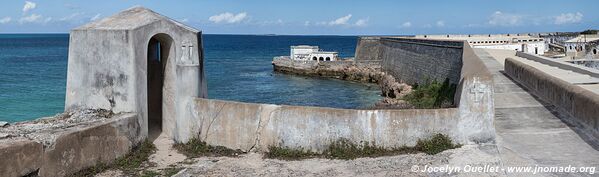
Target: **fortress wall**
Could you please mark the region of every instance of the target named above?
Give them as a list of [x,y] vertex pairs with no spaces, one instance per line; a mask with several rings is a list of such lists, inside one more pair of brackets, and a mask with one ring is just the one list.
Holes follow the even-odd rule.
[[[277,146],[308,149],[316,151],[321,151],[327,148],[330,143],[343,138],[358,144],[365,142],[387,148],[405,146],[414,146],[418,139],[428,138],[436,133],[442,133],[448,135],[455,140],[463,139],[458,127],[459,121],[458,109],[454,108],[444,109],[416,109],[394,110],[359,110],[301,106],[295,106],[249,103],[197,98],[196,102],[197,124],[196,130],[200,139],[212,145],[219,145],[234,149],[263,151],[267,151],[269,146]],[[457,143],[468,143],[460,141]]]
[[381,40],[380,42],[381,37],[360,37],[357,41],[357,45],[355,53],[355,60],[358,61],[382,61],[382,47]]
[[461,68],[460,80],[455,92],[454,102],[457,106],[459,110],[458,129],[460,133],[468,136],[462,136],[464,142],[493,142],[495,138],[494,117],[495,119],[494,98],[494,83],[492,74],[479,57],[475,54],[470,45],[465,44],[463,49],[462,60],[463,65]]
[[462,41],[442,40],[420,39],[400,37],[381,37],[377,38],[371,37],[364,37],[359,39],[356,49],[356,62],[375,60],[379,60],[384,71],[409,84],[421,84],[435,80],[441,82],[447,79],[453,84],[458,84],[460,77],[460,72],[462,65],[462,49],[464,44]]
[[[12,177],[15,176],[23,176],[29,174],[36,174],[40,176],[65,176],[86,168],[91,167],[99,163],[108,163],[119,157],[123,156],[130,152],[133,147],[139,144],[140,126],[138,122],[138,116],[134,114],[125,114],[106,119],[108,120],[88,124],[84,123],[65,129],[48,129],[30,133],[26,136],[30,138],[18,137],[12,138],[0,139],[0,156],[4,160],[0,160],[0,176]],[[32,137],[38,140],[30,139]]]
[[571,84],[558,78],[556,78],[533,67],[527,65],[519,61],[509,58],[507,58],[505,62],[505,71],[510,77],[530,90],[532,93],[560,109],[569,114],[572,119],[571,121],[580,125],[590,134],[599,137],[599,110],[595,108],[599,107],[599,95],[596,94],[579,86]]

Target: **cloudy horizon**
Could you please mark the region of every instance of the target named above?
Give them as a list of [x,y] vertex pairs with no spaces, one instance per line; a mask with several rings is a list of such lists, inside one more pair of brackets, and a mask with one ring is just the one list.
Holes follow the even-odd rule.
[[365,2],[346,2],[338,0],[325,3],[311,0],[292,2],[266,1],[242,2],[238,1],[200,2],[191,1],[163,2],[138,0],[134,1],[106,0],[101,3],[73,1],[28,0],[5,2],[0,13],[0,33],[66,33],[73,28],[106,17],[130,7],[140,5],[210,34],[276,34],[307,35],[400,35],[423,34],[446,34],[453,33],[466,34],[577,31],[599,27],[599,13],[595,13],[596,7],[588,5],[595,3],[590,0],[573,3],[565,1],[542,1],[538,0],[522,2],[513,0],[503,1],[483,1],[464,0],[447,2],[426,1],[408,2],[384,1],[380,0]]

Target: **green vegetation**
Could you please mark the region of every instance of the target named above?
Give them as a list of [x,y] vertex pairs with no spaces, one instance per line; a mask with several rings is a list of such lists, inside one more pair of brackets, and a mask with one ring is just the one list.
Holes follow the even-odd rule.
[[373,157],[388,156],[421,152],[429,154],[436,154],[445,150],[461,147],[461,145],[453,144],[451,139],[447,136],[442,134],[436,134],[429,139],[421,140],[418,141],[416,146],[412,147],[402,147],[389,149],[366,143],[359,145],[353,143],[345,139],[342,139],[334,142],[325,150],[321,153],[312,152],[308,150],[300,149],[293,149],[273,146],[269,147],[269,152],[265,153],[265,158],[279,159],[284,160],[300,160],[310,158],[317,158],[340,159],[349,160],[362,157]]
[[307,150],[301,149],[294,149],[286,148],[275,146],[270,146],[268,149],[268,153],[265,154],[265,157],[268,158],[286,160],[298,160],[310,158],[315,158],[320,156],[322,154],[315,153]]
[[160,173],[153,171],[148,171],[144,170],[142,173],[141,177],[155,177],[161,175]]
[[449,84],[449,79],[447,79],[442,83],[435,81],[420,85],[414,85],[412,91],[408,94],[402,98],[404,100],[418,109],[424,109],[445,108],[453,106],[453,101],[456,90],[456,84]]
[[417,151],[413,148],[407,147],[403,147],[388,149],[368,144],[370,143],[365,143],[361,145],[357,145],[345,139],[341,139],[331,144],[323,153],[324,157],[332,159],[340,159],[349,160],[362,157],[375,157],[396,155],[403,154],[416,153]]
[[441,134],[437,134],[430,138],[431,139],[419,140],[418,139],[417,144],[415,147],[418,151],[423,152],[429,154],[436,154],[448,149],[452,149],[461,147],[461,145],[457,144],[453,144],[451,139],[446,135]]
[[222,146],[212,146],[196,138],[195,138],[186,143],[179,143],[172,146],[181,153],[185,155],[189,158],[194,158],[204,156],[228,156],[233,157],[238,155],[244,153],[243,151],[230,149]]
[[164,176],[168,176],[168,177],[172,176],[176,174],[184,168],[180,168],[170,167],[162,170]]
[[117,159],[111,164],[106,164],[100,163],[95,166],[80,171],[70,176],[93,176],[104,171],[111,169],[121,170],[125,174],[131,176],[138,176],[140,170],[139,169],[144,162],[148,161],[149,156],[156,151],[156,147],[152,143],[148,141],[144,141],[143,143],[136,147],[127,155]]

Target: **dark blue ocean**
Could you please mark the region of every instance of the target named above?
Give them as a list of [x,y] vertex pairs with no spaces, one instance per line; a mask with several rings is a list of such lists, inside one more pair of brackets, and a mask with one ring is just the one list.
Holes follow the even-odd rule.
[[[318,45],[322,49],[339,52],[341,57],[353,57],[357,38],[353,36],[273,36],[251,35],[204,35],[205,65],[208,83],[208,98],[249,102],[332,107],[339,108],[361,108],[373,105],[380,97],[380,91],[376,85],[349,82],[331,79],[313,78],[275,73],[272,70],[271,59],[276,56],[289,55],[289,46],[302,44],[311,45]],[[69,34],[0,34],[0,121],[16,122],[54,115],[63,111],[65,93]]]

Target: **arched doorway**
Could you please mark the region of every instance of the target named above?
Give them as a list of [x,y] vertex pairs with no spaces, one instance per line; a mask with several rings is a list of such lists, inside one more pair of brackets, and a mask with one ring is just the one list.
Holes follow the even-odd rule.
[[169,62],[174,59],[174,51],[173,40],[168,34],[156,34],[150,38],[148,43],[147,56],[147,90],[148,134],[149,138],[154,139],[159,136],[163,129],[163,116],[164,116],[169,103],[164,103],[165,91],[169,84],[168,77],[172,71],[169,67]]
[[318,58],[314,56],[313,59],[314,60],[316,61],[317,59]]
[[319,57],[319,61],[324,61],[324,58],[323,57]]
[[325,61],[326,60],[327,61],[331,61],[330,57],[326,57]]

